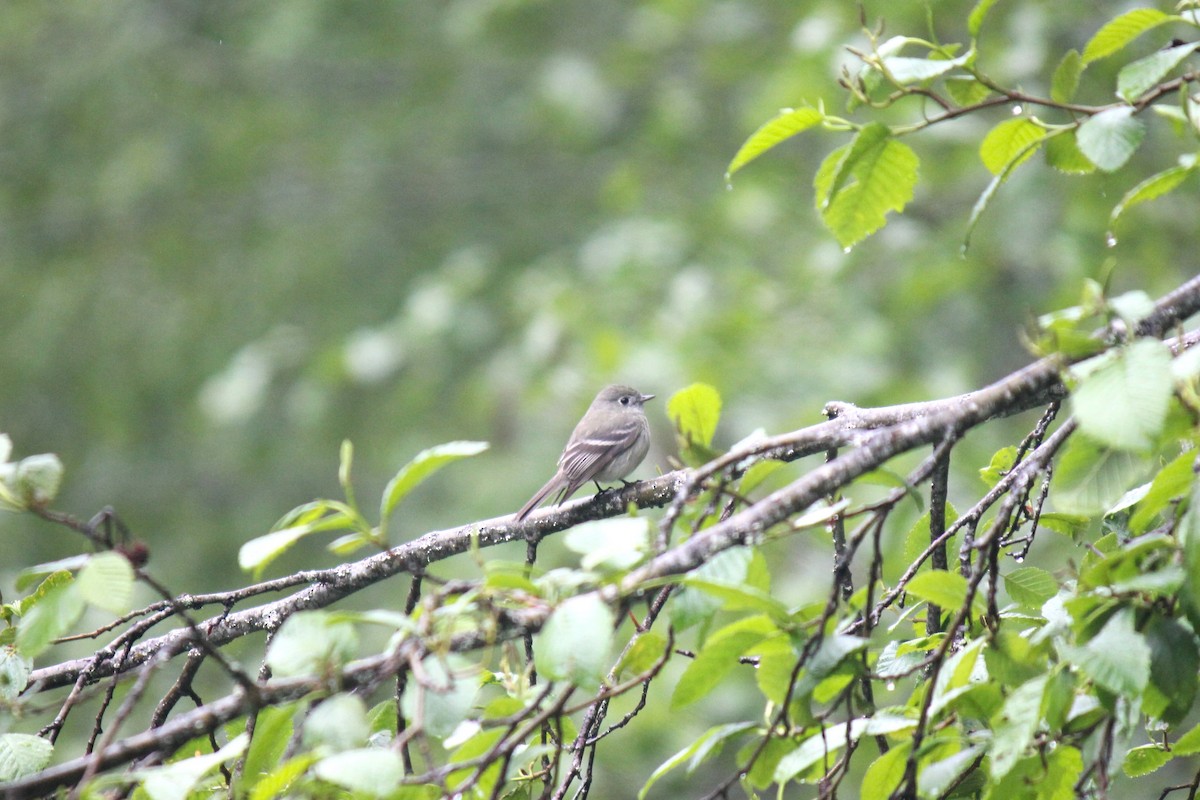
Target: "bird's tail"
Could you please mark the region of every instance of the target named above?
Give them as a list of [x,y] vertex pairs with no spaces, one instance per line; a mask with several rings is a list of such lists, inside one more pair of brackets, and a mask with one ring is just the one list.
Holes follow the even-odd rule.
[[561,488],[562,483],[560,475],[556,474],[519,510],[515,516],[515,521],[520,522],[524,520],[538,505],[544,501],[547,496]]

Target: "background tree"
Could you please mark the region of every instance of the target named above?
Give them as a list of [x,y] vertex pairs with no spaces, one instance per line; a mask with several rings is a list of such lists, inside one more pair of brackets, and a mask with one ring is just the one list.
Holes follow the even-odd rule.
[[[1196,671],[1187,540],[1194,367],[1151,340],[1164,334],[1190,345],[1183,323],[1195,309],[1187,158],[1175,161],[1192,136],[1190,20],[1155,11],[1083,20],[1070,8],[941,7],[929,19],[886,8],[888,31],[920,31],[915,40],[860,33],[851,8],[728,4],[599,11],[590,5],[502,6],[463,2],[444,10],[293,4],[269,11],[217,4],[21,9],[7,73],[8,223],[11,382],[1,391],[17,447],[59,451],[70,476],[60,497],[54,458],[6,458],[7,503],[38,513],[5,519],[13,567],[74,554],[77,540],[44,535],[47,516],[125,554],[82,558],[5,576],[20,598],[7,606],[4,766],[17,794],[207,749],[221,753],[135,776],[149,792],[185,790],[223,763],[240,789],[259,793],[390,790],[407,771],[402,797],[447,791],[632,794],[676,746],[693,770],[655,773],[698,792],[814,780],[825,792],[1042,793],[1145,794],[1113,776],[1150,774],[1155,789],[1193,782],[1187,731]],[[413,538],[419,531],[515,508],[541,477],[515,465],[551,464],[579,398],[612,374],[653,392],[707,378],[726,395],[720,429],[712,391],[695,387],[670,403],[688,463],[710,465],[535,519],[529,530],[489,523]],[[1026,334],[1041,361],[964,400],[865,412],[835,403],[833,421],[715,455],[715,443],[812,421],[830,397],[867,406],[958,395],[1026,363],[1014,329],[1030,314],[1073,304]],[[347,528],[333,550],[413,541],[345,568],[304,572],[229,592],[235,562],[278,574],[319,562],[329,528]],[[384,490],[378,515],[357,506],[345,447],[340,475],[347,498],[302,506],[257,540],[281,508],[328,491],[328,455],[345,436],[359,442],[360,498]],[[547,532],[623,510],[625,501],[670,505],[655,531],[624,521],[545,540],[529,576],[521,562]],[[717,180],[740,140],[784,102],[803,101],[750,139],[731,168],[793,134],[806,144],[737,173],[732,193]],[[489,438],[494,448],[406,497],[433,469],[482,449],[464,441],[425,451],[384,488],[385,466],[442,439]],[[120,623],[105,648],[50,640],[77,629],[158,594],[162,600]],[[833,235],[806,230],[801,189],[780,168],[816,176],[818,215]],[[852,38],[846,111],[834,114],[831,55]],[[118,506],[137,543],[107,514],[83,524],[48,509]],[[402,615],[395,582],[362,592],[397,571],[413,576]],[[834,537],[786,537],[781,530],[827,523]],[[773,465],[835,449],[826,467]],[[339,602],[339,615],[287,615]],[[513,541],[483,558],[447,556]],[[932,477],[927,505],[906,499]],[[935,543],[961,531],[942,563]],[[52,740],[62,765],[41,770]],[[395,677],[402,708],[382,698]]]

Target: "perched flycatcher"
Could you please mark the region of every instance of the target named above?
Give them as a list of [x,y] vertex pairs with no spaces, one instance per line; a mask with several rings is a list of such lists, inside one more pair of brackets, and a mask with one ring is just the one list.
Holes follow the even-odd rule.
[[522,521],[552,493],[557,493],[555,504],[562,503],[588,481],[605,482],[620,480],[637,468],[647,454],[650,442],[649,425],[642,405],[655,396],[641,393],[627,386],[612,385],[603,389],[596,397],[574,430],[559,460],[556,473],[525,505],[516,515],[516,521]]

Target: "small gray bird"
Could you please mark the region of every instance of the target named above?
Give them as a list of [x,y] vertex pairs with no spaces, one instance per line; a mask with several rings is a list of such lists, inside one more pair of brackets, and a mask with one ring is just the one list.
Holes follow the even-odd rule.
[[640,464],[647,454],[650,442],[649,425],[642,405],[656,395],[641,393],[627,386],[612,385],[603,389],[596,397],[574,430],[559,460],[557,472],[516,514],[515,521],[522,521],[551,494],[558,492],[554,504],[561,504],[588,481],[607,482],[622,480]]

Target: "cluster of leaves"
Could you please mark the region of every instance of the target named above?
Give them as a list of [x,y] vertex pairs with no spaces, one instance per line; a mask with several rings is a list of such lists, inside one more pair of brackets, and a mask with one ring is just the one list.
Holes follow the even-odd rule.
[[[1096,32],[1080,52],[1068,50],[1053,74],[1048,98],[1005,88],[986,74],[979,62],[978,40],[994,0],[980,0],[968,19],[968,43],[947,43],[900,35],[881,41],[869,32],[870,50],[854,51],[863,64],[857,75],[846,74],[841,82],[851,93],[851,105],[878,109],[911,97],[937,106],[936,111],[908,124],[889,126],[876,120],[862,124],[827,112],[824,107],[786,108],[752,134],[727,167],[727,179],[757,157],[798,134],[817,127],[853,134],[850,142],[835,149],[824,160],[814,179],[816,206],[825,225],[847,249],[884,226],[888,212],[900,212],[911,201],[918,177],[919,157],[901,138],[917,131],[996,105],[1012,106],[1015,116],[994,126],[979,144],[979,158],[993,177],[972,210],[966,239],[998,189],[1018,167],[1041,150],[1049,167],[1070,175],[1117,171],[1129,161],[1146,136],[1145,111],[1150,110],[1184,134],[1200,132],[1200,103],[1187,91],[1196,74],[1184,64],[1200,45],[1200,41],[1178,42],[1122,66],[1116,80],[1116,102],[1096,107],[1073,103],[1083,72],[1093,63],[1114,56],[1139,37],[1159,29],[1185,29],[1194,36],[1200,20],[1195,7],[1175,16],[1152,8],[1134,9],[1111,19]],[[1111,212],[1108,242],[1116,243],[1111,228],[1122,214],[1135,205],[1163,196],[1179,187],[1198,168],[1195,151],[1180,154],[1176,165],[1150,176],[1127,191]],[[1046,119],[1024,112],[1032,106],[1061,114],[1062,120]],[[1175,97],[1176,105],[1157,102]],[[920,50],[924,56],[904,55]]]

